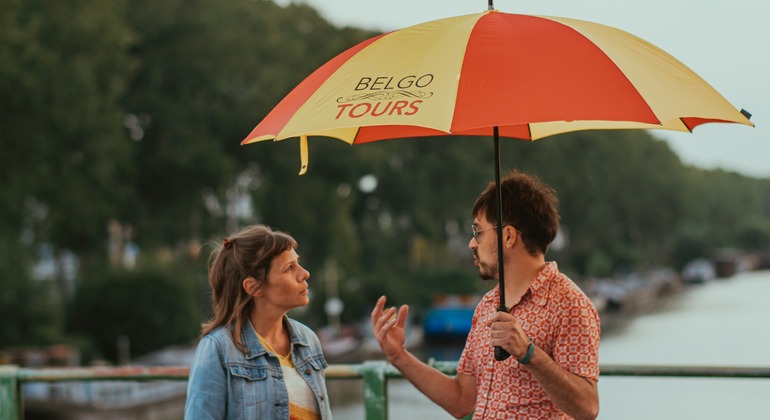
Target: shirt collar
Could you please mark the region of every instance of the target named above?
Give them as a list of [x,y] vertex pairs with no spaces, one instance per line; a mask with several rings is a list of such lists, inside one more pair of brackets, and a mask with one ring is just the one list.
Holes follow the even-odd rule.
[[530,285],[529,289],[531,292],[533,301],[541,306],[545,306],[547,304],[550,287],[552,280],[558,272],[558,267],[556,262],[552,261],[546,263],[542,270],[537,274]]
[[[541,306],[545,306],[548,301],[548,297],[551,281],[558,272],[558,267],[556,262],[551,261],[546,263],[542,270],[536,275],[519,303],[529,298],[535,303]],[[499,284],[495,289],[496,296],[499,300],[500,292]]]

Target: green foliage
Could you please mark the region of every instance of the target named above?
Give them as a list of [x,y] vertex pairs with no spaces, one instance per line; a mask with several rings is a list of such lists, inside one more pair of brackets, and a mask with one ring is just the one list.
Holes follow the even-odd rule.
[[91,252],[102,240],[102,223],[124,203],[125,191],[119,180],[130,172],[126,158],[129,145],[123,134],[119,101],[123,93],[130,64],[126,50],[132,33],[122,18],[122,2],[108,2],[96,4],[81,0],[16,2],[5,0],[2,8],[5,22],[2,52],[3,72],[0,84],[0,125],[2,129],[3,152],[0,156],[0,176],[3,180],[5,201],[10,202],[10,224],[28,224],[40,242],[49,241],[78,252]]
[[713,246],[713,242],[708,237],[709,232],[707,228],[701,225],[692,225],[688,223],[678,227],[674,234],[674,244],[671,253],[671,257],[672,265],[679,269],[683,268],[686,263],[697,258],[702,258],[708,256]]
[[0,342],[2,346],[41,345],[51,344],[62,338],[60,326],[57,322],[57,311],[60,307],[58,302],[42,282],[33,280],[29,271],[30,261],[23,251],[21,244],[0,235],[0,261],[0,278],[2,282],[0,289],[0,325]]
[[735,242],[738,247],[745,249],[764,251],[770,250],[770,220],[754,216],[742,221],[735,227]]
[[179,271],[170,267],[162,269],[148,269],[131,271],[119,270],[106,270],[100,274],[93,272],[83,280],[73,301],[68,319],[68,330],[74,334],[91,338],[97,351],[101,356],[113,361],[117,361],[117,343],[120,337],[127,337],[130,341],[131,355],[138,356],[165,346],[190,341],[198,336],[200,328],[198,307],[194,304],[195,282],[191,279],[179,278]]
[[[224,226],[221,219],[213,221],[202,205],[202,195],[207,194],[224,204],[245,163],[249,163],[260,177],[286,168],[288,161],[252,148],[244,149],[238,145],[252,128],[295,84],[343,48],[363,39],[364,32],[337,29],[325,21],[310,7],[293,5],[284,10],[270,1],[225,1],[221,2],[174,0],[160,2],[141,0],[132,3],[129,21],[139,35],[131,51],[139,66],[131,82],[131,89],[125,100],[126,111],[138,119],[134,165],[137,170],[136,189],[138,196],[132,214],[127,215],[146,241],[162,244],[170,237],[206,237],[212,233],[221,233]],[[295,173],[297,155],[291,154],[291,170],[281,174]],[[270,178],[258,181],[265,186]]]
[[670,234],[682,220],[686,203],[680,193],[685,188],[681,162],[666,144],[641,131],[588,131],[561,135],[533,143],[515,142],[506,148],[505,163],[539,175],[556,189],[559,196],[563,227],[568,231],[570,240],[565,262],[574,267],[579,274],[600,274],[590,267],[602,267],[600,271],[608,271],[604,267],[609,263],[611,271],[640,265],[665,263],[673,242]]

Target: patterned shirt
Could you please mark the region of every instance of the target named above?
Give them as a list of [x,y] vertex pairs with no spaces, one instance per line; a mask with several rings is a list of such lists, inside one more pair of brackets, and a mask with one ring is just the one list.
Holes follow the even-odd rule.
[[[579,376],[599,380],[598,357],[600,326],[598,313],[590,300],[568,277],[559,272],[556,262],[549,262],[533,281],[521,299],[511,308],[510,313],[516,317],[524,330],[539,348],[549,355],[562,368]],[[489,419],[563,419],[570,418],[556,407],[532,374],[513,357],[501,362],[495,361],[493,348],[490,344],[490,333],[484,322],[497,311],[500,293],[499,285],[484,296],[474,312],[471,329],[458,365],[458,373],[475,377],[477,390],[474,420]]]

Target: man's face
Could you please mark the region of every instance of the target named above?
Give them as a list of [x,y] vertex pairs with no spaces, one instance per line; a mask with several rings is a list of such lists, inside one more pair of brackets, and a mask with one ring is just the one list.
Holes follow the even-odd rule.
[[474,264],[479,270],[479,275],[482,279],[487,280],[498,279],[497,234],[496,226],[492,224],[479,214],[474,220],[474,229],[476,233],[470,240],[468,247],[472,251],[474,259]]

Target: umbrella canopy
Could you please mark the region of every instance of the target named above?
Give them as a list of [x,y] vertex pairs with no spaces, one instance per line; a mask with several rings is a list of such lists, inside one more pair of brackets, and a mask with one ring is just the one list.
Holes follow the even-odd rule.
[[[371,38],[338,55],[309,76],[282,100],[248,136],[243,143],[308,136],[325,136],[356,144],[394,138],[442,135],[493,135],[493,127],[499,127],[499,136],[528,140],[576,130],[595,129],[662,129],[688,131],[707,122],[723,122],[753,125],[748,118],[689,68],[662,50],[639,38],[616,28],[574,19],[502,13],[493,10],[480,13],[431,21]],[[308,164],[304,154],[303,169]]]
[[[690,69],[665,52],[639,38],[615,28],[574,19],[502,13],[492,9],[482,13],[437,20],[373,37],[343,52],[319,68],[296,87],[258,124],[242,143],[300,137],[301,175],[308,169],[308,136],[325,136],[356,144],[396,138],[443,135],[490,136],[494,138],[499,281],[501,292],[500,310],[506,310],[503,267],[499,137],[533,140],[570,131],[592,129],[662,129],[688,131],[701,124],[712,122],[738,123],[753,126],[746,111],[738,110]],[[499,347],[495,354],[499,361],[509,356]]]

